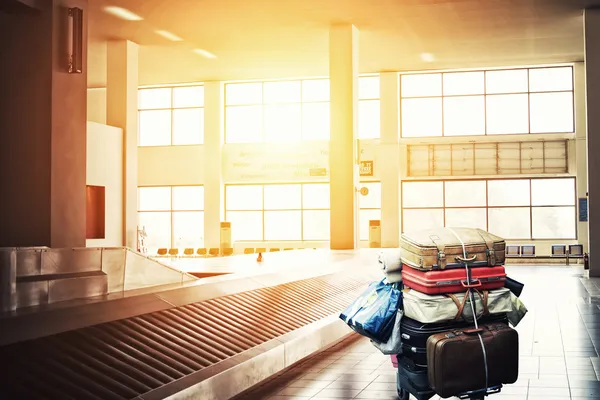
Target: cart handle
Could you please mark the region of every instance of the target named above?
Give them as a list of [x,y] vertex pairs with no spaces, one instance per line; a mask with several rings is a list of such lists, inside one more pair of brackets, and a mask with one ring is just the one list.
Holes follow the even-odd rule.
[[466,335],[482,333],[483,332],[483,328],[479,328],[475,329],[470,329],[462,331],[466,334]]
[[474,288],[481,287],[482,285],[481,281],[479,279],[475,279],[471,281],[473,283],[469,283],[465,280],[460,282],[464,288]]
[[473,256],[468,258],[464,258],[460,256],[456,256],[456,260],[463,263],[466,263],[475,261],[477,257],[476,255]]

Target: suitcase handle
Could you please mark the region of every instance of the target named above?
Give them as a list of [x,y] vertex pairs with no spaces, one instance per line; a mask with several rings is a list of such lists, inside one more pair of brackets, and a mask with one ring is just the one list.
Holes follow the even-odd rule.
[[475,279],[470,282],[475,282],[473,283],[467,283],[467,281],[461,281],[462,286],[465,288],[474,288],[481,287],[482,285],[481,281],[479,279]]
[[479,328],[475,329],[471,329],[465,330],[462,332],[467,335],[482,333],[484,331],[483,328]]
[[468,258],[464,258],[460,256],[456,256],[456,260],[463,263],[466,263],[475,261],[477,257],[476,255],[473,256]]

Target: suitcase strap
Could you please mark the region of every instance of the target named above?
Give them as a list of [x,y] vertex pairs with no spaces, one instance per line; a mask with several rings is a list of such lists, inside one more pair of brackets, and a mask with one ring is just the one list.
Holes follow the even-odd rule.
[[440,270],[441,269],[445,269],[447,264],[445,250],[445,245],[437,235],[432,235],[429,237],[434,244],[435,244],[438,249],[437,264]]
[[486,253],[488,261],[488,266],[492,266],[496,265],[496,261],[495,252],[493,244],[494,244],[493,240],[486,231],[480,230],[477,231],[484,241],[485,241],[487,249]]
[[[446,296],[453,300],[458,309],[458,311],[454,319],[457,322],[462,316],[468,297],[468,291],[466,291],[462,302],[458,300],[457,296],[454,294],[446,294]],[[480,296],[483,304],[483,312],[482,316],[485,316],[489,314],[488,303],[489,292],[487,290],[483,291],[483,294],[477,290],[474,291]],[[477,319],[476,314],[472,318]]]

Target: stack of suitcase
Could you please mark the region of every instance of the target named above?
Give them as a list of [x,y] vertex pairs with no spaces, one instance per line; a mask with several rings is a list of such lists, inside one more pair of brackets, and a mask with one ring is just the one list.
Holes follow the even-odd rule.
[[[505,243],[503,239],[478,229],[456,228],[445,228],[429,231],[422,231],[403,234],[401,240],[402,281],[404,286],[404,314],[400,326],[403,353],[392,357],[392,362],[398,367],[397,381],[400,398],[407,399],[410,393],[419,400],[427,400],[437,393],[444,398],[482,389],[499,388],[504,383],[515,383],[518,373],[518,339],[516,331],[508,327],[507,313],[510,309],[510,291],[505,286],[507,277],[503,265],[505,258]],[[478,317],[478,330],[472,318],[474,312]],[[452,356],[451,352],[458,352],[460,357]],[[477,306],[475,310],[471,307],[470,300]],[[486,355],[481,347],[485,343]],[[459,388],[469,388],[458,393]],[[474,294],[470,298],[469,290]]]

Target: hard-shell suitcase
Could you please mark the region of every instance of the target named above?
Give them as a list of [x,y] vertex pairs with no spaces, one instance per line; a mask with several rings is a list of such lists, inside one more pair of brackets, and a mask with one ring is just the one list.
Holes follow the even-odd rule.
[[436,394],[429,386],[427,370],[428,369],[416,367],[408,360],[404,357],[400,356],[398,358],[397,383],[397,389],[399,398],[402,400],[409,398],[409,394],[413,396],[418,400],[428,400]]
[[[519,345],[518,335],[515,330],[502,323],[482,324],[478,329],[472,328],[431,335],[427,342],[427,355],[428,377],[431,388],[443,398],[451,397],[470,391],[498,385],[514,383],[518,379]],[[480,339],[486,349],[484,353]]]
[[467,282],[466,269],[435,270],[437,271],[422,271],[410,268],[404,268],[402,274],[403,282],[405,286],[426,294],[439,294],[465,292],[467,287],[472,287],[481,290],[489,290],[501,288],[505,286],[506,274],[503,266],[496,267],[487,267],[475,268],[471,270],[471,283]]
[[470,228],[440,228],[407,232],[403,233],[400,240],[401,258],[404,264],[416,269],[425,270],[452,268],[464,268],[464,261],[463,243],[471,267],[503,265],[505,260],[505,240],[497,236],[480,229]]
[[[459,322],[425,324],[409,318],[403,317],[401,324],[402,354],[414,363],[417,367],[426,367],[427,363],[426,346],[428,338],[432,335],[440,333],[446,333],[449,331],[467,329],[473,326],[472,322],[461,321]],[[479,320],[479,324],[503,323],[508,325],[508,320],[506,314],[496,314],[483,317]]]

